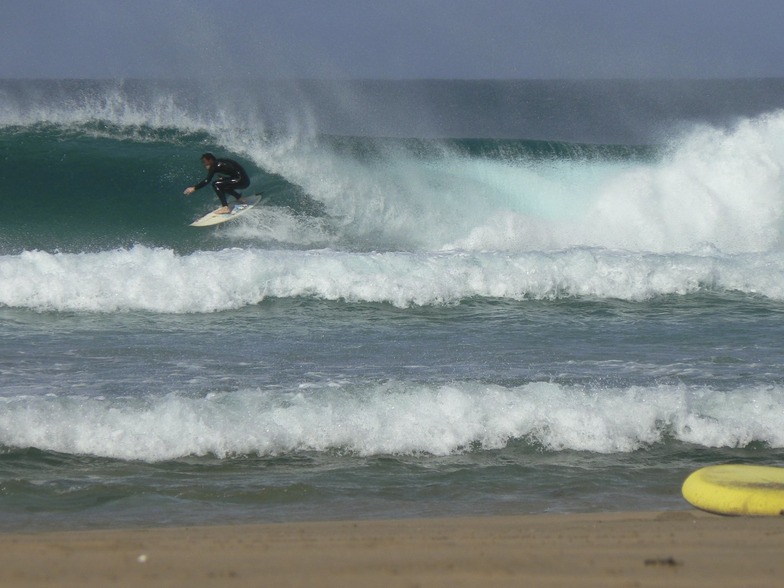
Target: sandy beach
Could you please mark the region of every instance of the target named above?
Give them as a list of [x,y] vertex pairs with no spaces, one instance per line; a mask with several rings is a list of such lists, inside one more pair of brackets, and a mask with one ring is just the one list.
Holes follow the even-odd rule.
[[0,586],[15,586],[256,586],[545,586],[774,586],[784,574],[784,520],[777,518],[727,518],[694,511],[432,519],[324,522],[231,526],[0,534]]

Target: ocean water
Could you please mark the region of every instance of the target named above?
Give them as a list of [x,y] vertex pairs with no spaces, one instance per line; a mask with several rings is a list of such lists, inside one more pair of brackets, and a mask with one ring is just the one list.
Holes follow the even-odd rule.
[[[0,221],[0,529],[29,529],[686,508],[679,486],[692,469],[719,462],[781,464],[784,456],[784,103],[781,80],[623,82],[252,82],[233,89],[181,82],[0,81],[0,192],[6,213]],[[234,222],[206,230],[187,224],[218,204],[209,187],[187,198],[181,192],[204,176],[197,157],[208,150],[243,161],[266,204]]]

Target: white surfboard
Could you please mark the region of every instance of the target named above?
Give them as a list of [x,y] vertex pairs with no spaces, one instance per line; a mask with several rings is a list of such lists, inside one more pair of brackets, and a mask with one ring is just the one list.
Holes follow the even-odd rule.
[[248,197],[246,204],[235,204],[229,213],[219,214],[215,210],[201,217],[189,225],[191,226],[202,227],[217,225],[235,219],[244,214],[255,206],[261,202],[261,195]]

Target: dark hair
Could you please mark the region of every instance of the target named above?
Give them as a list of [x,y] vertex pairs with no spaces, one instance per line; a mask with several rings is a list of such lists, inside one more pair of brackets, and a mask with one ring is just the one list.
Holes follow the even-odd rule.
[[202,154],[200,159],[206,159],[211,161],[215,161],[217,159],[216,158],[211,152],[207,152],[203,154]]

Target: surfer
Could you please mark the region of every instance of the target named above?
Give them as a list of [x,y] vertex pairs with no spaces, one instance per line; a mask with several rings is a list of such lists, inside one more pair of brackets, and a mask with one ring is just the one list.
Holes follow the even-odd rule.
[[239,202],[246,202],[242,199],[242,195],[235,190],[249,188],[250,181],[246,172],[240,164],[233,160],[224,158],[218,159],[210,152],[201,155],[201,162],[208,171],[208,176],[200,182],[185,189],[184,194],[188,196],[195,191],[200,189],[210,183],[216,173],[221,176],[211,184],[223,207],[216,210],[217,214],[228,214],[231,210],[228,204],[226,195],[230,194]]

